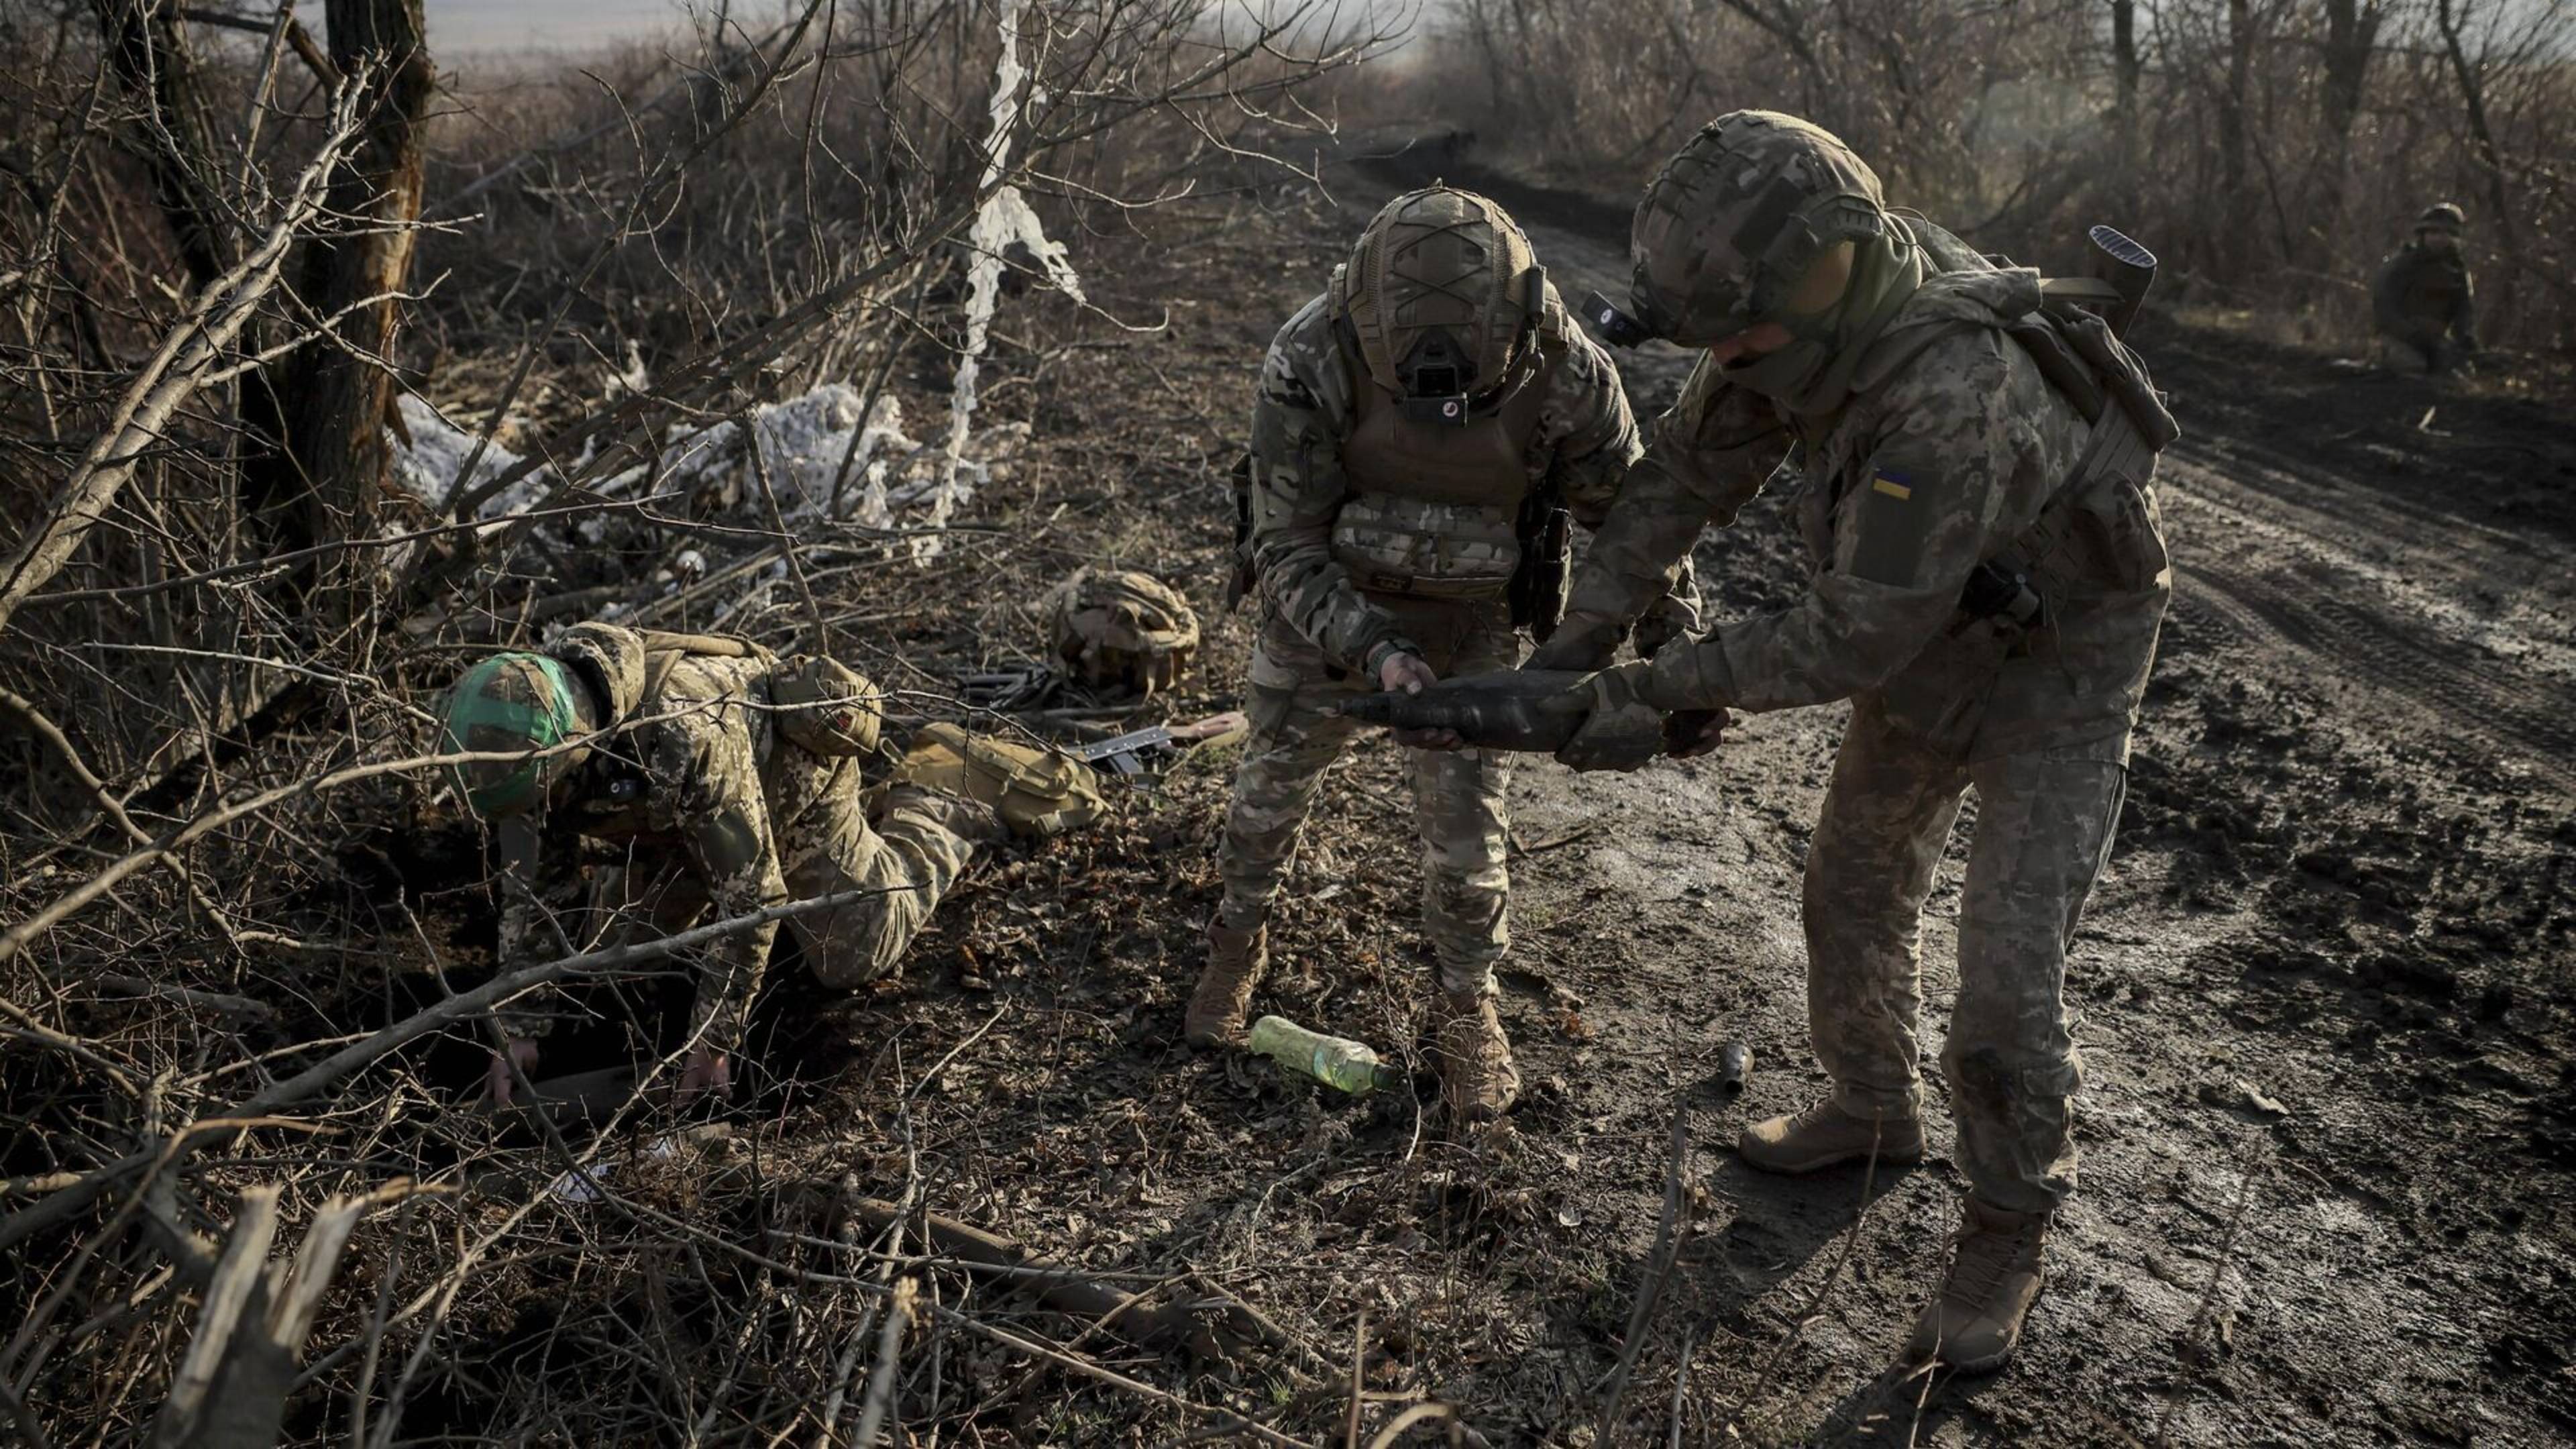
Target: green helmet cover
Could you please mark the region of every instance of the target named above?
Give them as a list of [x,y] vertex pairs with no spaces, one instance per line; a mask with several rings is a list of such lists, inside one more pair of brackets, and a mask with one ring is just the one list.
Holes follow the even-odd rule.
[[[443,722],[442,752],[515,753],[549,750],[580,733],[584,725],[579,687],[563,662],[545,655],[507,651],[476,663],[460,678],[448,695]],[[551,785],[580,763],[581,750],[533,758],[460,762],[451,767],[458,790],[476,815],[489,819],[521,814],[535,806]]]

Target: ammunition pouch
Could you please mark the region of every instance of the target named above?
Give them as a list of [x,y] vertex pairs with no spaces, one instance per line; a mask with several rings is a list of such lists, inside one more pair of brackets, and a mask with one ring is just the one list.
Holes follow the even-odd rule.
[[1563,620],[1570,589],[1571,516],[1556,488],[1537,489],[1523,499],[1516,525],[1521,557],[1507,588],[1511,624],[1529,631],[1534,640],[1543,643],[1551,637]]
[[1253,594],[1257,583],[1253,554],[1252,457],[1248,452],[1238,457],[1229,474],[1234,520],[1230,573],[1221,612],[1232,612],[1244,598]]

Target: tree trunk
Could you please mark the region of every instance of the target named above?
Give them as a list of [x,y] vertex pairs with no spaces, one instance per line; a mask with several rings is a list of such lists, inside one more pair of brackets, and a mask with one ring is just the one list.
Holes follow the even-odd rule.
[[[318,340],[283,359],[270,373],[282,408],[279,446],[250,469],[245,498],[267,518],[274,543],[283,550],[375,535],[390,459],[383,429],[392,395],[390,377],[378,360],[392,357],[402,309],[392,297],[408,280],[423,195],[424,125],[436,81],[425,43],[422,0],[329,0],[326,10],[330,56],[344,77],[366,72],[365,126],[351,156],[333,177],[327,204],[333,212],[369,224],[363,234],[314,238],[302,251],[294,281],[298,299],[315,316],[336,318],[336,341]],[[322,572],[334,618],[362,614],[381,561],[367,550],[349,550]]]
[[171,227],[178,252],[197,292],[229,270],[228,250],[222,224],[223,210],[213,179],[213,147],[197,74],[177,0],[93,0],[112,65],[125,92],[152,110],[154,123],[137,133],[152,177],[156,203]]
[[2465,52],[2466,4],[2452,0],[2437,0],[2437,25],[2462,96],[2477,158],[2487,177],[2492,222],[2506,265],[2496,270],[2502,275],[2484,301],[2487,316],[2508,319],[2515,317],[2514,300],[2523,257],[2519,233],[2511,206],[2503,159],[2489,123],[2482,79]]
[[2142,121],[2138,109],[2138,94],[2143,69],[2136,36],[2136,0],[2111,0],[2114,99],[2112,123],[2116,184],[2123,192],[2134,186],[2139,145],[2139,129]]
[[2309,265],[2318,272],[2334,272],[2340,259],[2333,254],[2340,236],[2349,172],[2351,132],[2364,98],[2369,68],[2385,13],[2377,0],[2325,0],[2327,30],[2320,87],[2322,137],[2318,202],[2308,232]]
[[2254,31],[2250,0],[2227,0],[2228,55],[2217,119],[2220,153],[2222,201],[2226,231],[2220,249],[2230,283],[2240,280],[2251,264],[2249,241],[2253,234],[2253,197],[2250,172],[2249,90]]

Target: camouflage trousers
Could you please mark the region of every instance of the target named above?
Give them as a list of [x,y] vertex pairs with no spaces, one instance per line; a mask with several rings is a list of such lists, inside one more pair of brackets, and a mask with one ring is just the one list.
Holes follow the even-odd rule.
[[1942,1061],[1951,1089],[1963,1171],[1978,1197],[2010,1211],[2049,1211],[2073,1191],[2079,1157],[2070,1132],[2070,1102],[2082,1079],[2064,996],[2066,956],[2086,896],[2105,862],[2126,782],[2124,739],[1962,762],[1890,728],[1874,697],[1857,700],[1805,867],[1803,913],[1809,953],[1808,996],[1813,1043],[1845,1110],[1864,1117],[1904,1115],[1919,1105],[1920,917],[1966,787],[1977,789],[1978,809],[1958,924],[1959,989]]
[[[1329,713],[1338,702],[1378,689],[1377,680],[1328,670],[1320,650],[1287,625],[1273,618],[1263,627],[1250,668],[1246,707],[1252,727],[1237,774],[1219,855],[1226,896],[1219,917],[1230,926],[1248,929],[1266,918],[1323,777],[1362,726]],[[1506,840],[1509,757],[1499,751],[1409,751],[1416,830],[1422,846],[1423,929],[1437,957],[1443,990],[1490,992],[1492,968],[1508,949]],[[1437,603],[1379,598],[1424,651],[1426,661],[1442,678],[1514,668],[1521,644],[1502,605]]]
[[2384,334],[2379,341],[2381,364],[2391,371],[2404,376],[2436,375],[2446,371],[2453,355],[2440,337],[2404,337]]
[[[806,900],[851,891],[870,892],[844,905],[788,917],[785,923],[800,944],[806,966],[825,987],[850,990],[894,973],[914,937],[972,861],[976,845],[952,831],[934,803],[900,790],[886,796],[873,823],[859,793],[854,763],[842,787],[829,790],[775,832],[788,900]],[[690,871],[668,864],[628,891],[633,871],[602,884],[603,906],[631,913],[636,928],[669,935],[701,923],[712,901],[704,884]]]

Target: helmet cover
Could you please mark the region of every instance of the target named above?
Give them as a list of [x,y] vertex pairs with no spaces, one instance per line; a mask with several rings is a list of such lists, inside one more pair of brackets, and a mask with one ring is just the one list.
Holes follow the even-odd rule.
[[1637,206],[1632,225],[1632,308],[1647,331],[1685,346],[1706,347],[1775,315],[1817,259],[1841,243],[1887,235],[1883,189],[1873,170],[1833,134],[1798,117],[1746,109],[1714,119],[1667,161]]
[[1364,229],[1347,264],[1336,274],[1332,306],[1354,333],[1366,371],[1377,387],[1399,398],[1461,398],[1494,395],[1535,350],[1529,345],[1545,315],[1545,281],[1527,237],[1500,205],[1478,194],[1443,184],[1400,195],[1385,205]]
[[2465,229],[2465,213],[2456,203],[2442,202],[2428,208],[2418,217],[2417,229],[2445,229],[2456,232]]
[[[441,752],[518,753],[548,750],[596,726],[586,694],[562,661],[540,654],[505,652],[476,663],[452,687],[443,712]],[[521,814],[537,805],[556,782],[570,774],[588,754],[584,747],[526,759],[467,761],[451,766],[455,783],[470,809],[479,817],[493,819]]]
[[1122,684],[1146,694],[1174,685],[1186,669],[1199,644],[1200,632],[1195,612],[1184,597],[1154,577],[1138,571],[1083,568],[1050,591],[1043,603],[1052,651],[1085,683],[1097,686]]

